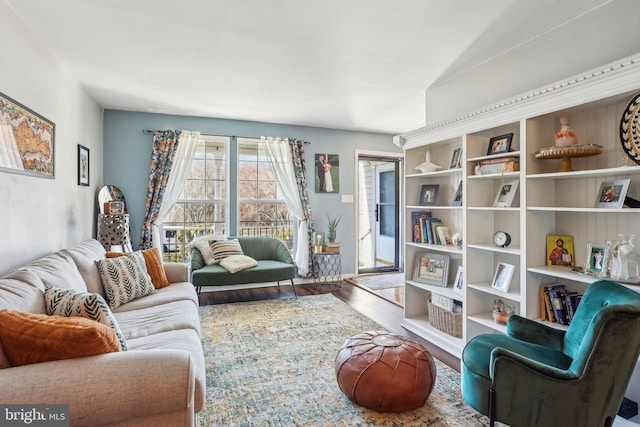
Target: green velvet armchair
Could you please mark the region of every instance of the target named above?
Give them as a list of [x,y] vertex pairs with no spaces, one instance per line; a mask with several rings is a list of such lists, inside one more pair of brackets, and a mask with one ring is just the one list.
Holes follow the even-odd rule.
[[528,426],[559,426],[568,427],[611,426],[620,406],[640,352],[640,294],[619,284],[608,281],[598,281],[588,287],[567,330],[556,329],[516,315],[510,317],[507,326],[507,334],[483,334],[470,340],[462,353],[462,393],[466,402],[476,410],[489,417],[491,427],[496,420],[515,427]]

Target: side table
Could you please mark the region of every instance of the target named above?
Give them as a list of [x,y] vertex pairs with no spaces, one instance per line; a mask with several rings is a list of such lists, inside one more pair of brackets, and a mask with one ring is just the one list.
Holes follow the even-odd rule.
[[313,252],[313,262],[316,267],[317,265],[317,274],[314,278],[314,285],[335,285],[340,286],[341,278],[341,253],[317,252]]

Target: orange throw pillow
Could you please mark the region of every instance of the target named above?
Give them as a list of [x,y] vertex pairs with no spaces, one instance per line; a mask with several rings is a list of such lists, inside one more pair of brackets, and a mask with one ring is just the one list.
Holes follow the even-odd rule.
[[4,352],[12,366],[18,366],[51,361],[68,359],[121,351],[121,345],[115,332],[111,327],[95,321],[79,317],[72,317],[52,316],[8,310],[1,310],[0,315],[0,339]]
[[[142,250],[141,252],[144,258],[148,273],[151,278],[153,284],[156,289],[162,288],[171,285],[166,275],[159,249],[155,247],[146,250]],[[116,252],[107,251],[106,254],[106,258],[115,258],[128,255],[128,253]]]

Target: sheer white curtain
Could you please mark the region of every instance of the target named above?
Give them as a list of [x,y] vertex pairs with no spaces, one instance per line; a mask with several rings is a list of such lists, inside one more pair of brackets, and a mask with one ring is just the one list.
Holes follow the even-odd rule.
[[185,182],[190,170],[200,135],[200,132],[183,130],[180,135],[177,150],[172,168],[170,173],[162,202],[156,221],[152,224],[153,228],[153,246],[158,247],[162,254],[162,240],[160,234],[160,230],[157,224],[161,224],[167,216],[179,198],[183,190]]
[[290,151],[288,139],[281,140],[280,138],[266,137],[261,138],[264,145],[267,157],[281,191],[283,197],[288,207],[295,217],[300,221],[297,236],[294,258],[300,276],[307,276],[309,263],[309,238],[308,225],[304,213],[301,199],[300,198]]

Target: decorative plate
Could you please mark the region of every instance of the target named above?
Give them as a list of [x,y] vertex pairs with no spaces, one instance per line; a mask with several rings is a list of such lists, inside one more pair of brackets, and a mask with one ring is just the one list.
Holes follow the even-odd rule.
[[630,159],[640,165],[640,93],[634,96],[627,106],[621,119],[620,126],[620,137],[623,148]]

